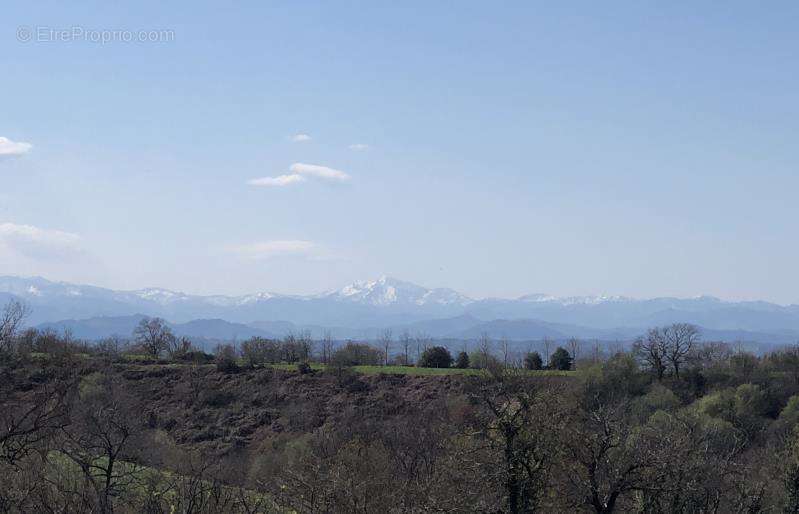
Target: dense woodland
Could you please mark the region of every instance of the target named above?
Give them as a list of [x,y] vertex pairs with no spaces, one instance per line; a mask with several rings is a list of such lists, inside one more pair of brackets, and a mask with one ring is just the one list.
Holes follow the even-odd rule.
[[[626,351],[575,359],[576,347],[553,348],[552,355],[531,354],[509,361],[500,345],[484,337],[471,352],[451,352],[430,342],[418,351],[415,366],[470,368],[470,372],[433,376],[362,373],[352,366],[390,364],[387,342],[335,344],[301,335],[277,341],[254,339],[235,345],[221,345],[213,355],[194,349],[190,341],[175,338],[161,320],[145,320],[128,341],[110,340],[91,345],[62,334],[23,329],[26,306],[11,302],[0,316],[0,512],[144,512],[148,513],[285,512],[482,512],[486,513],[559,512],[736,513],[799,512],[799,346],[757,357],[725,344],[703,341],[697,328],[684,324],[651,329]],[[403,365],[412,370],[408,347],[398,346]]]

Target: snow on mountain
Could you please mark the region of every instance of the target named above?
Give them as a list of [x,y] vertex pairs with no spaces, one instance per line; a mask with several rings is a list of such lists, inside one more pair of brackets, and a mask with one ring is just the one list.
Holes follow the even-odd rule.
[[194,295],[158,288],[123,291],[51,281],[38,277],[0,277],[0,306],[11,297],[21,298],[32,307],[31,323],[38,323],[77,319],[139,315],[160,316],[177,323],[200,319],[223,319],[236,323],[267,322],[288,322],[304,325],[362,328],[392,326],[466,316],[482,321],[531,319],[543,322],[607,329],[656,326],[679,321],[694,323],[708,329],[767,332],[774,329],[799,331],[799,306],[784,306],[760,301],[734,302],[711,297],[635,299],[617,296],[590,296],[558,297],[542,294],[533,294],[514,299],[471,299],[451,289],[425,287],[385,276],[375,280],[355,282],[332,292],[304,296],[284,295],[265,292],[236,296],[215,295],[209,296]]
[[0,278],[0,292],[6,292],[22,298],[31,300],[64,297],[128,302],[135,301],[151,302],[163,306],[184,302],[196,302],[225,307],[250,304],[282,296],[272,293],[264,292],[240,296],[213,295],[209,296],[193,295],[161,288],[148,288],[130,291],[120,291],[92,286],[78,285],[62,282],[49,281],[40,277],[19,277],[8,276]]
[[149,289],[145,289],[131,292],[135,295],[142,299],[155,302],[159,304],[164,305],[179,301],[184,301],[189,299],[189,296],[182,293],[158,288],[153,288]]
[[327,296],[338,300],[377,306],[402,305],[415,305],[420,306],[432,304],[445,305],[468,305],[472,300],[451,289],[443,288],[429,289],[407,282],[384,276],[376,280],[355,282],[329,294]]
[[26,277],[2,276],[0,279],[0,291],[8,293],[24,298],[34,298],[57,297],[65,296],[68,297],[101,297],[115,294],[114,291],[93,286],[77,285],[64,282],[55,282],[39,277]]
[[258,293],[240,296],[227,296],[219,295],[200,297],[204,302],[221,307],[231,307],[256,304],[262,302],[281,297],[281,295],[267,292]]
[[518,298],[519,301],[531,303],[554,303],[565,306],[572,305],[594,305],[611,302],[632,302],[637,300],[628,297],[620,296],[608,296],[604,295],[596,296],[583,296],[561,297],[538,293],[536,294],[525,295]]

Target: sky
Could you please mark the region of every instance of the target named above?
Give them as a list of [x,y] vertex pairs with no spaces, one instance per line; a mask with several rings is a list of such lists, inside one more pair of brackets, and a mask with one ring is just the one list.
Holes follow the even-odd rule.
[[124,289],[159,286],[196,294],[235,294],[259,291],[314,293],[385,274],[431,287],[451,287],[474,297],[509,297],[538,292],[560,295],[697,296],[799,303],[799,194],[799,3],[707,2],[236,2],[76,2],[11,0],[0,7],[0,273],[31,276]]

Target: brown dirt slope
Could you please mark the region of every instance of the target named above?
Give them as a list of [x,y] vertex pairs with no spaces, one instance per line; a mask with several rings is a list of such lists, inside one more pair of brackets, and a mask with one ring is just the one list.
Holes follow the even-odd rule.
[[277,437],[300,436],[326,424],[334,426],[345,420],[362,419],[377,423],[392,417],[406,418],[440,403],[459,397],[462,390],[463,378],[455,376],[359,375],[347,374],[343,376],[319,372],[303,375],[296,372],[267,369],[246,370],[230,374],[218,372],[213,366],[118,366],[114,367],[134,395],[144,400],[146,421],[150,428],[162,431],[179,447],[222,455],[239,450],[251,449]]

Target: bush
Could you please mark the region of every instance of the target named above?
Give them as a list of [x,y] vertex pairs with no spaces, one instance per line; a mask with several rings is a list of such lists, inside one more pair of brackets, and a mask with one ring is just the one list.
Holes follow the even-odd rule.
[[543,367],[543,361],[541,355],[537,352],[530,352],[525,356],[524,361],[524,365],[527,370],[541,370]]
[[180,360],[197,364],[207,364],[212,362],[215,360],[215,356],[204,352],[200,350],[192,350],[180,356]]
[[450,368],[453,362],[453,359],[449,351],[445,347],[435,346],[425,350],[422,354],[419,364],[420,367],[435,368]]
[[769,412],[769,402],[765,394],[757,384],[743,384],[735,388],[727,388],[706,396],[697,401],[694,405],[703,414],[726,421],[742,431],[749,440],[753,439],[758,432],[763,429],[767,422],[766,418]]
[[558,347],[555,352],[551,355],[549,365],[550,369],[553,369],[563,371],[570,370],[572,366],[572,358],[568,351],[562,347]]
[[456,368],[463,369],[469,368],[470,362],[468,354],[464,350],[458,354],[458,356],[455,365]]
[[382,353],[378,350],[367,344],[348,342],[345,346],[336,350],[332,355],[330,361],[331,366],[337,368],[361,365],[378,365],[382,363]]
[[795,395],[790,397],[787,403],[780,413],[775,425],[775,430],[785,434],[789,433],[795,426],[799,425],[799,395]]
[[228,344],[217,347],[215,361],[217,370],[224,373],[234,373],[239,371],[239,367],[236,361],[236,349],[231,345]]

